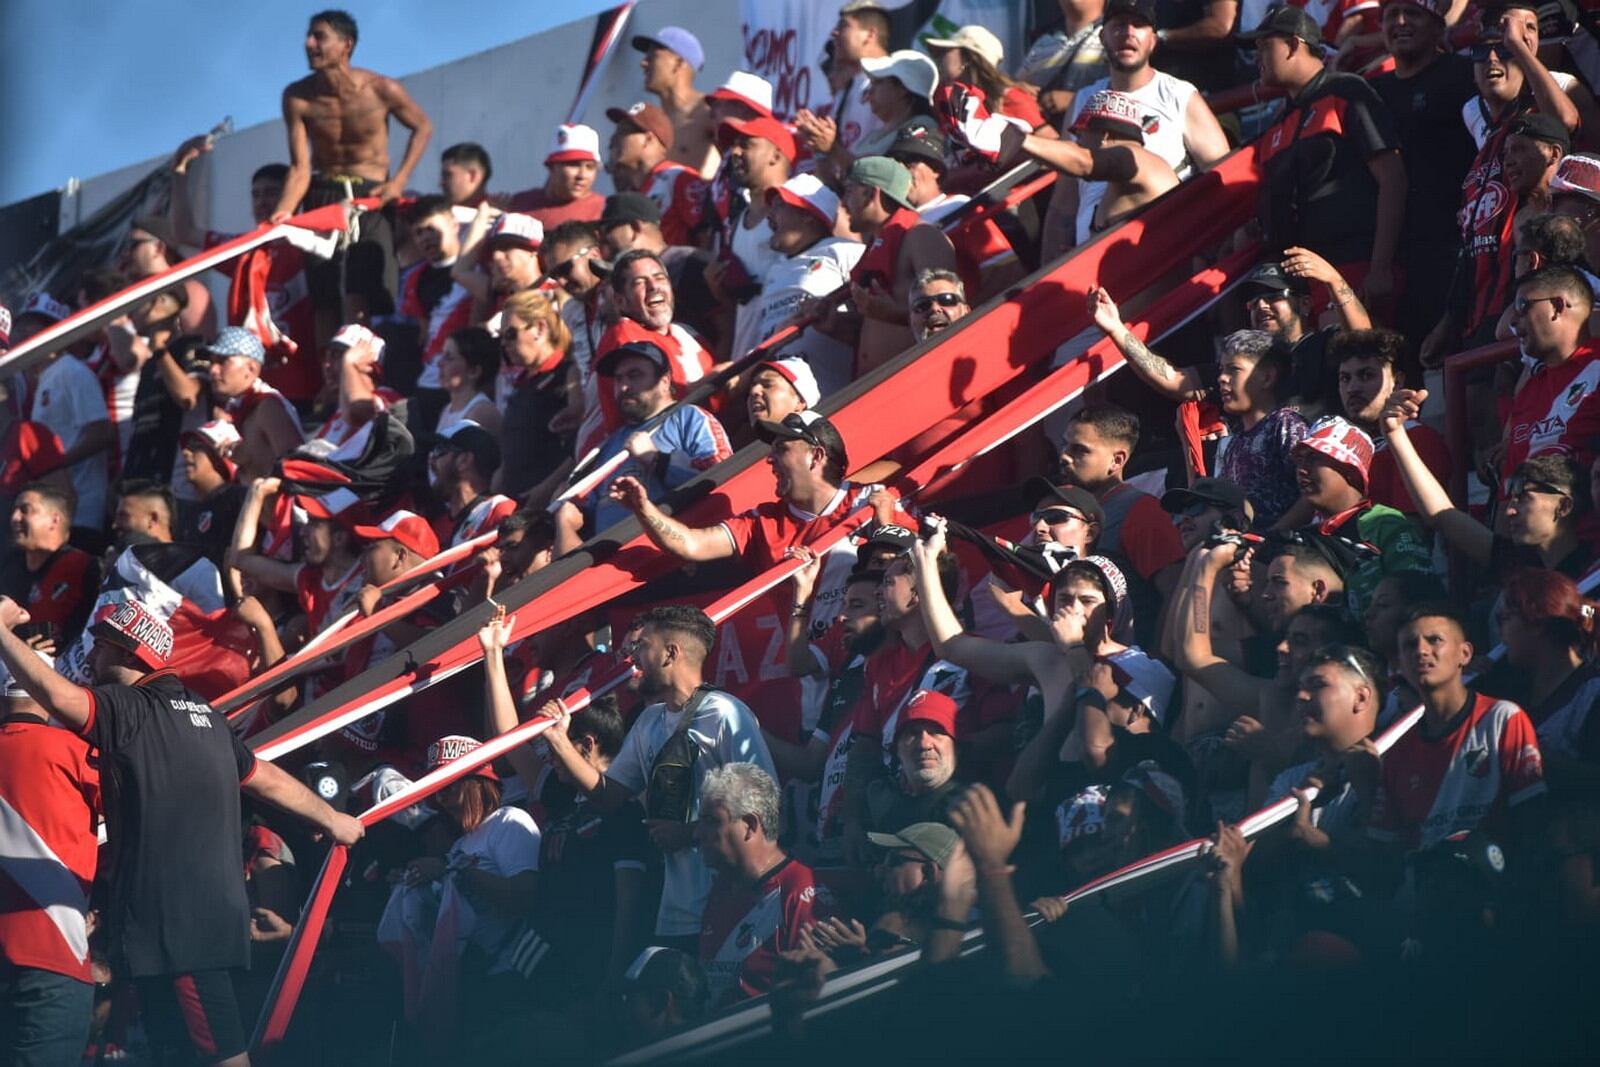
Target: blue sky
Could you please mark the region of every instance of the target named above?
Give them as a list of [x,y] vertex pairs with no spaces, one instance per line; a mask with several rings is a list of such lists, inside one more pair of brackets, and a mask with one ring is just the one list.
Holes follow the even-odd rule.
[[[0,0],[0,40],[6,44],[0,66],[0,205],[173,150],[185,137],[205,130],[231,114],[238,129],[277,116],[282,86],[306,72],[302,43],[308,15],[327,4],[241,3],[236,0],[141,0],[127,5],[105,0]],[[348,6],[361,28],[356,63],[397,77],[478,52],[611,7],[615,0],[476,0],[468,3],[413,0],[383,0],[379,5]]]

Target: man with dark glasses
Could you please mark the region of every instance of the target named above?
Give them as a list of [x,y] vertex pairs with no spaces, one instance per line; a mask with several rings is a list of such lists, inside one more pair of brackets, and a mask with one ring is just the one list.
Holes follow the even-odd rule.
[[920,343],[929,337],[947,330],[971,311],[961,279],[955,272],[946,270],[929,270],[921,273],[912,287],[909,299],[909,320],[915,340]]
[[1514,396],[1506,423],[1501,478],[1508,477],[1523,460],[1544,450],[1565,450],[1586,464],[1593,456],[1593,442],[1600,433],[1600,353],[1588,336],[1588,322],[1594,306],[1592,292],[1584,276],[1571,268],[1553,267],[1537,271],[1518,282],[1513,303],[1512,327],[1526,361],[1534,365]]

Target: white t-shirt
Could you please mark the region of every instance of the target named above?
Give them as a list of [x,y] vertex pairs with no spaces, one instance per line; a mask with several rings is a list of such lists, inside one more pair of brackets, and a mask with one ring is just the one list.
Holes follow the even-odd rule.
[[460,411],[453,411],[448,404],[441,411],[436,426],[436,433],[442,434],[462,422],[480,422],[474,415],[482,408],[492,408],[496,406],[495,400],[485,393],[479,392]]
[[[1123,93],[1138,102],[1142,110],[1145,133],[1144,147],[1170,164],[1180,179],[1187,179],[1194,171],[1184,140],[1187,106],[1198,90],[1193,84],[1157,70],[1151,81],[1142,87]],[[1083,242],[1090,234],[1095,212],[1104,194],[1105,182],[1079,181],[1076,241]],[[1082,109],[1096,93],[1111,88],[1109,77],[1081,89],[1074,97],[1073,109],[1064,122],[1063,135],[1067,135]]]
[[[1487,139],[1490,127],[1490,121],[1482,96],[1474,96],[1462,106],[1462,119],[1476,146],[1481,149]],[[1562,71],[1552,70],[1550,74],[1562,92],[1569,92],[1578,79],[1573,75]]]
[[[524,872],[538,870],[541,845],[541,832],[532,815],[522,808],[502,806],[487,816],[479,826],[455,841],[446,856],[447,869],[469,866],[498,877],[509,878]],[[488,952],[497,951],[514,925],[490,908],[479,904],[474,910],[476,920],[470,936],[473,942]]]
[[[805,298],[826,296],[848,283],[850,273],[865,251],[865,244],[844,238],[827,237],[794,256],[775,258],[762,278],[762,294],[751,303],[759,306],[759,339],[771,336],[797,309]],[[851,379],[854,349],[809,327],[780,348],[779,352],[792,352],[806,357],[817,379],[820,393],[824,397],[846,385]]]
[[[700,751],[693,768],[695,789],[690,818],[697,817],[700,792],[707,772],[730,763],[750,761],[776,777],[775,767],[756,718],[742,702],[728,694],[715,690],[702,694],[687,731],[688,739]],[[694,846],[664,856],[664,883],[656,930],[658,936],[699,935],[702,915],[712,876]],[[604,773],[630,793],[644,798],[648,809],[647,786],[655,759],[684,719],[685,709],[669,712],[666,703],[656,703],[643,710],[625,738],[620,752]]]
[[[755,226],[746,228],[744,216],[733,227],[731,250],[753,281],[761,282],[771,265],[784,257],[771,249],[770,242],[773,232],[769,214]],[[732,350],[733,358],[740,358],[768,335],[761,332],[761,296],[757,295],[747,302],[737,306]]]
[[872,111],[867,101],[871,80],[864,71],[860,70],[836,100],[834,118],[837,125],[837,136],[844,149],[853,156],[859,155],[855,147],[864,140],[871,140],[880,136],[885,126]]
[[[101,385],[92,371],[79,358],[63,353],[41,372],[35,386],[31,417],[52,431],[60,440],[64,449],[69,450],[76,444],[83,428],[90,423],[110,419]],[[109,472],[107,452],[101,451],[72,465],[69,471],[77,499],[72,525],[98,529],[104,525]]]
[[[1350,784],[1346,782],[1334,785],[1334,795],[1325,802],[1314,802],[1311,811],[1312,824],[1326,833],[1335,834],[1354,831],[1360,828],[1357,796]],[[1319,765],[1319,761],[1310,761],[1290,767],[1281,773],[1269,784],[1265,802],[1269,805],[1291,795]]]

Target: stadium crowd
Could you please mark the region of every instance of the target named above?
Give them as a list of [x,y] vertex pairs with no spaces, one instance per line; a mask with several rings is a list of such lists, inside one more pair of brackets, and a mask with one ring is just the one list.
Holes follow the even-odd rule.
[[[284,89],[289,162],[262,162],[247,192],[260,224],[362,196],[378,201],[338,250],[282,240],[232,263],[225,303],[195,278],[170,286],[8,381],[0,485],[11,538],[0,556],[0,1060],[246,1064],[250,1033],[328,847],[350,846],[351,862],[287,1048],[319,1062],[593,1061],[768,993],[787,1039],[833,1048],[801,1015],[833,972],[915,949],[929,1012],[904,1047],[950,1052],[964,1027],[953,980],[997,990],[1036,1027],[1155,1021],[1172,990],[1238,978],[1428,985],[1570,975],[1600,927],[1600,696],[1592,574],[1600,544],[1600,355],[1594,346],[1600,219],[1600,29],[1566,0],[1064,1],[1019,58],[980,24],[905,43],[875,0],[849,0],[823,58],[832,107],[775,115],[771,84],[742,70],[716,81],[690,28],[640,32],[640,102],[555,131],[542,186],[500,193],[488,151],[466,140],[438,152],[438,192],[424,190],[434,124],[397,80],[352,65],[358,24],[342,10],[310,17],[306,77]],[[1055,259],[1207,172],[1242,145],[1260,162],[1259,211],[1223,248],[1138,292],[1062,293],[1093,329],[1065,357],[1107,339],[1127,365],[1007,451],[1007,476],[929,505],[896,478],[941,437],[862,456],[818,407]],[[503,608],[478,632],[481,664],[268,761],[250,743],[482,602],[633,519],[674,572],[635,596],[521,636]],[[176,150],[169,208],[134,221],[119,261],[0,309],[0,349],[229,239],[195,219],[188,170],[212,145],[199,136]],[[776,484],[771,501],[710,527],[673,517],[674,491],[759,441]],[[1193,323],[1155,342],[1128,326],[1166,285],[1249,247],[1259,263]],[[798,559],[770,628],[711,618],[705,592]],[[371,826],[357,815],[537,717],[546,732]],[[1026,160],[1058,175],[1035,202],[1037,233],[975,214],[975,195]],[[1506,359],[1465,375],[1460,440],[1447,441],[1435,372],[1447,356],[1509,339]],[[1198,856],[1124,893],[1064,902],[1072,889],[1197,837]],[[1331,982],[1304,1011],[1328,1028],[1359,1015]],[[310,665],[231,704],[231,692],[290,658]],[[571,711],[571,695],[627,665],[628,684]],[[1293,814],[1258,835],[1247,816],[1281,801]],[[989,951],[963,962],[964,937],[981,927]],[[873,517],[850,537],[819,543],[865,509]],[[395,163],[388,118],[409,133]]]

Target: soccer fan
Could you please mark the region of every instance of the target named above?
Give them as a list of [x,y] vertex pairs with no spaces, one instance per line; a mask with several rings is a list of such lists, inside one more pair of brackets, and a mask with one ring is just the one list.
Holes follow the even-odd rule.
[[487,201],[480,206],[451,271],[453,280],[471,294],[474,301],[472,317],[474,324],[484,324],[493,333],[498,331],[500,323],[499,306],[513,294],[534,288],[541,278],[540,251],[544,237],[543,225],[531,216],[513,212],[498,213]]
[[130,544],[146,542],[173,543],[177,526],[177,512],[175,498],[169,487],[159,483],[131,481],[117,484],[111,525],[117,550]]
[[[615,394],[604,369],[607,355],[622,345],[642,341],[655,346],[668,356],[670,377],[675,389],[682,389],[714,370],[713,357],[691,329],[675,321],[677,298],[663,259],[653,252],[635,249],[618,256],[609,277],[617,321],[609,327],[596,347],[596,371],[602,416],[600,429],[604,434],[614,432],[622,421]],[[582,439],[577,447],[584,454],[599,441]]]
[[1152,351],[1123,324],[1119,312],[1104,289],[1095,288],[1088,291],[1089,309],[1097,327],[1112,339],[1137,375],[1160,394],[1178,402],[1215,399],[1231,433],[1216,463],[1215,474],[1244,488],[1252,505],[1258,530],[1271,527],[1284,517],[1299,496],[1290,452],[1307,431],[1307,422],[1297,409],[1282,402],[1289,373],[1286,349],[1261,330],[1239,330],[1222,338],[1216,370],[1201,366],[1177,368]]
[[[1327,360],[1337,368],[1338,395],[1345,420],[1368,435],[1374,444],[1374,455],[1369,472],[1367,496],[1373,501],[1404,513],[1413,513],[1416,506],[1404,485],[1382,425],[1382,416],[1396,390],[1404,390],[1404,340],[1399,334],[1384,330],[1351,330],[1337,333],[1327,345]],[[1448,447],[1439,431],[1413,418],[1405,426],[1409,439],[1430,470],[1445,472],[1453,467]]]
[[476,142],[461,142],[445,149],[440,156],[439,192],[450,202],[453,217],[463,229],[470,224],[475,215],[478,205],[488,198],[488,184],[493,174],[492,161],[486,149]]
[[435,520],[434,528],[440,544],[449,547],[471,540],[494,529],[516,509],[516,501],[506,496],[490,492],[490,484],[501,463],[501,448],[495,436],[474,422],[462,421],[432,436],[428,460],[429,485],[444,510]]
[[[55,728],[39,703],[8,672],[0,692],[0,799],[7,811],[6,847],[0,853],[0,998],[0,1056],[13,1065],[71,1063],[81,1059],[89,1038],[95,990],[89,941],[90,892],[96,877],[98,842],[95,830],[102,809],[99,771],[85,742],[72,731]],[[51,670],[54,661],[47,655],[27,651]]]
[[1370,782],[1376,774],[1376,797],[1368,812],[1367,833],[1375,842],[1409,850],[1429,847],[1458,831],[1481,829],[1498,839],[1532,848],[1537,839],[1541,805],[1533,802],[1547,793],[1536,732],[1525,711],[1509,701],[1495,700],[1470,688],[1462,675],[1474,652],[1461,620],[1448,607],[1423,605],[1412,609],[1399,631],[1399,664],[1407,681],[1419,696],[1424,710],[1422,721],[1391,748],[1375,768],[1370,757],[1362,771]]
[[337,519],[309,517],[297,530],[301,563],[285,562],[260,553],[256,546],[258,525],[266,500],[282,488],[278,478],[259,478],[250,483],[233,532],[233,543],[226,557],[226,564],[266,588],[294,594],[298,608],[304,616],[304,631],[307,638],[320,633],[325,624],[341,616],[352,604],[362,584],[363,562],[361,551],[349,526]]
[[[75,502],[72,518],[72,536],[80,547],[93,551],[102,547],[109,475],[108,457],[104,454],[115,447],[116,436],[100,384],[86,365],[63,348],[36,362],[27,372],[28,390],[33,399],[29,418],[53,434],[63,450],[51,465],[45,458],[32,465],[35,479],[63,470],[70,479]],[[69,310],[43,292],[35,294],[17,315],[13,339],[18,343],[68,316]]]
[[846,172],[851,159],[884,154],[899,137],[935,126],[930,111],[933,91],[939,80],[937,65],[926,55],[913,49],[892,51],[888,56],[861,59],[861,68],[869,78],[866,101],[880,128],[875,135],[861,137],[848,151],[837,142],[828,157],[839,172]]
[[1241,37],[1256,44],[1261,84],[1288,92],[1291,107],[1264,136],[1258,150],[1265,175],[1260,188],[1260,216],[1266,248],[1275,254],[1291,247],[1305,247],[1324,257],[1362,292],[1367,303],[1392,301],[1397,294],[1394,270],[1405,201],[1406,177],[1391,117],[1368,83],[1357,75],[1326,72],[1320,50],[1322,30],[1304,10],[1290,5],[1275,5],[1252,32]]
[[1352,617],[1359,619],[1377,584],[1384,575],[1407,570],[1429,570],[1431,562],[1428,546],[1413,523],[1394,508],[1372,502],[1368,494],[1373,452],[1372,439],[1337,415],[1320,420],[1295,447],[1293,453],[1303,501],[1313,507],[1315,529],[1321,534],[1335,536],[1376,550],[1376,555],[1365,551],[1360,562],[1347,570],[1344,577],[1346,602]]
[[1147,149],[1141,105],[1130,95],[1110,90],[1097,91],[1079,110],[1070,128],[1076,142],[1026,131],[1023,119],[1006,118],[998,126],[994,117],[985,118],[959,86],[949,105],[964,117],[954,131],[968,146],[993,157],[1000,166],[1009,166],[1020,152],[1067,176],[1104,186],[1095,197],[1079,193],[1072,244],[1112,227],[1138,208],[1178,185],[1179,177],[1167,160]]
[[[436,365],[439,383],[446,395],[446,402],[439,411],[433,432],[442,433],[463,422],[474,422],[498,437],[503,417],[495,397],[502,371],[510,371],[503,361],[501,340],[482,327],[465,327],[454,332],[445,342]],[[502,316],[502,335],[506,328]]]
[[[355,20],[346,12],[331,9],[311,16],[304,45],[311,74],[287,86],[282,95],[283,116],[288,135],[289,170],[280,199],[268,221],[281,222],[297,212],[357,197],[372,197],[387,205],[403,193],[431,138],[432,123],[399,81],[349,64],[359,36]],[[327,262],[307,262],[307,278],[317,316],[319,337],[330,337],[339,322],[363,322],[371,315],[391,313],[398,279],[391,222],[384,211],[364,214],[354,245]],[[402,160],[391,175],[388,136],[390,117],[411,131]]]
[[909,694],[899,707],[892,730],[892,746],[895,768],[892,777],[877,776],[867,782],[865,800],[865,823],[869,836],[872,831],[893,833],[920,822],[948,822],[948,808],[967,786],[956,778],[958,756],[956,743],[961,734],[958,722],[959,705],[949,695],[933,690],[919,689]]
[[938,65],[940,84],[962,83],[979,89],[994,112],[1021,119],[1031,131],[1041,131],[1046,137],[1055,135],[1039,107],[1035,93],[1003,72],[1004,46],[997,36],[983,25],[963,25],[946,38],[930,37],[923,42]]
[[856,159],[848,169],[842,202],[852,227],[869,245],[852,270],[852,300],[862,317],[854,375],[858,378],[902,352],[912,340],[909,327],[908,290],[923,270],[955,270],[956,256],[950,240],[939,228],[923,221],[909,203],[910,175],[902,165],[881,155]]
[[839,9],[838,19],[829,39],[832,46],[830,80],[837,94],[830,108],[820,113],[803,108],[797,112],[795,122],[800,136],[815,156],[826,157],[837,148],[853,155],[859,143],[880,133],[882,125],[869,104],[870,79],[863,66],[863,60],[887,57],[890,38],[890,26],[887,12],[877,0],[850,0]]
[[[814,175],[800,173],[767,194],[775,257],[760,280],[760,293],[753,299],[760,312],[755,332],[761,340],[771,337],[790,322],[796,322],[818,308],[824,298],[841,292],[849,284],[850,274],[866,249],[860,241],[834,235],[840,208],[838,196]],[[802,354],[815,372],[823,395],[837,391],[851,380],[854,351],[850,346],[811,323],[777,352]]]
[[547,233],[569,221],[596,222],[602,213],[605,199],[593,189],[601,162],[598,132],[587,125],[563,123],[557,126],[544,162],[548,177],[542,187],[521,192],[512,197],[509,207],[511,211],[528,215],[540,221]]
[[1106,78],[1107,64],[1101,30],[1105,5],[1103,0],[1057,0],[1062,22],[1058,29],[1038,37],[1011,73],[1017,81],[1038,87],[1037,105],[1053,124],[1059,125],[1077,92],[1089,84]]
[[[150,215],[135,218],[129,231],[119,267],[132,280],[143,280],[165,272],[183,259],[179,245],[181,237],[164,217]],[[212,303],[209,290],[197,279],[192,278],[183,283],[186,299],[180,319],[183,334],[199,334],[204,340],[214,336],[216,329],[216,311]]]
[[69,544],[73,501],[70,490],[46,481],[26,484],[15,499],[10,516],[11,545],[17,551],[8,554],[0,573],[0,592],[27,609],[33,631],[62,652],[71,646],[86,622],[100,583],[100,564],[93,555]]
[[412,238],[424,261],[408,269],[401,281],[398,312],[416,323],[422,368],[414,384],[408,388],[408,423],[418,433],[434,427],[449,397],[440,379],[439,362],[450,339],[472,322],[473,295],[454,279],[454,267],[461,253],[460,228],[452,212],[450,203],[442,196],[419,197],[411,206],[409,216]]
[[[1140,128],[1150,130],[1143,147],[1167,162],[1181,180],[1212,166],[1230,151],[1227,139],[1215,116],[1193,84],[1156,69],[1150,60],[1158,44],[1155,0],[1108,0],[1099,32],[1110,74],[1105,79],[1081,87],[1061,128],[1070,131],[1087,102],[1100,92],[1108,89],[1132,98],[1140,106]],[[1044,223],[1041,256],[1046,261],[1072,247],[1074,221],[1095,215],[1095,202],[1106,190],[1104,183],[1083,184],[1065,175],[1059,178]]]
[[1187,487],[1168,490],[1160,499],[1161,508],[1172,515],[1172,521],[1182,543],[1185,558],[1200,543],[1220,531],[1246,531],[1252,526],[1253,510],[1241,487],[1225,479],[1203,477],[1196,479]]
[[715,642],[715,626],[700,609],[677,605],[652,608],[642,615],[631,658],[640,674],[640,693],[651,703],[638,715],[618,755],[602,773],[586,761],[570,739],[568,715],[560,704],[544,706],[560,714],[556,724],[545,733],[551,754],[598,811],[609,811],[637,796],[643,801],[650,838],[665,857],[665,881],[655,929],[658,942],[690,952],[697,950],[711,878],[702,855],[696,848],[694,824],[702,809],[709,772],[731,763],[750,763],[772,775],[772,762],[753,714],[741,702],[704,684],[705,664]]
[[102,768],[119,783],[106,804],[112,876],[106,916],[112,942],[138,989],[141,1011],[153,1046],[161,1056],[194,1056],[214,1062],[246,1063],[246,1043],[228,971],[248,965],[250,917],[239,867],[241,852],[240,790],[313,825],[340,844],[352,845],[364,835],[360,821],[333,809],[290,774],[254,757],[213,709],[166,669],[174,638],[168,624],[131,599],[111,607],[90,628],[96,639],[88,661],[96,685],[84,689],[52,671],[14,632],[27,613],[8,598],[0,599],[0,660],[46,713],[86,739],[99,753]]
[[661,210],[661,229],[668,244],[689,245],[703,214],[706,185],[697,171],[669,158],[676,138],[671,121],[659,107],[641,102],[628,107],[607,109],[606,116],[616,126],[609,142],[606,168],[620,192],[639,191],[654,200]]
[[748,203],[723,229],[725,255],[709,271],[715,297],[736,307],[730,354],[737,359],[764,339],[760,329],[763,317],[758,297],[761,281],[781,253],[773,248],[774,229],[771,218],[772,193],[787,181],[797,153],[792,133],[774,118],[758,118],[744,122],[729,120],[718,129],[718,141],[726,155],[730,180]]
[[1549,568],[1575,579],[1584,576],[1596,554],[1591,542],[1579,530],[1588,507],[1589,483],[1570,456],[1553,453],[1535,454],[1514,468],[1500,495],[1503,521],[1491,530],[1454,503],[1412,441],[1410,424],[1427,395],[1425,391],[1397,390],[1381,417],[1395,466],[1415,504],[1418,516],[1472,562],[1487,567],[1490,576],[1501,579],[1519,567]]
[[1573,154],[1564,158],[1551,182],[1554,214],[1578,220],[1582,228],[1584,245],[1582,266],[1592,273],[1600,268],[1600,233],[1592,223],[1598,209],[1595,204],[1600,200],[1600,159],[1592,155]]
[[694,77],[705,65],[703,46],[692,32],[679,26],[667,26],[654,33],[635,35],[631,42],[633,49],[642,53],[643,89],[659,98],[661,110],[670,121],[673,136],[668,145],[670,158],[708,179],[717,172],[719,160],[717,146],[708,135],[710,111],[707,95],[694,89]]
[[1595,304],[1591,288],[1582,274],[1569,268],[1549,267],[1517,280],[1513,325],[1525,360],[1532,371],[1513,396],[1504,431],[1500,477],[1507,477],[1525,458],[1550,449],[1563,449],[1585,466],[1594,458],[1596,437],[1600,435],[1600,392],[1594,388],[1595,376],[1600,373],[1594,342],[1588,338],[1588,323]]
[[791,414],[815,407],[822,397],[816,379],[807,360],[797,355],[758,363],[751,376],[746,401],[747,418],[752,427],[763,421],[780,423]]
[[261,378],[266,351],[255,334],[241,326],[222,327],[215,339],[202,348],[199,355],[207,362],[208,376],[204,380],[186,373],[169,354],[161,362],[161,371],[166,387],[182,409],[193,412],[213,409],[233,422],[242,440],[232,455],[245,479],[267,475],[275,461],[304,441],[298,414],[288,399]]
[[[1305,414],[1328,413],[1337,400],[1328,352],[1329,343],[1340,330],[1364,330],[1373,325],[1358,296],[1334,267],[1312,250],[1298,247],[1286,249],[1281,263],[1271,261],[1258,265],[1239,287],[1250,326],[1282,342],[1287,348],[1291,374],[1282,392]],[[1327,307],[1334,310],[1339,323],[1318,328],[1314,310],[1319,305],[1308,284],[1314,280],[1327,288]]]
[[604,212],[598,226],[603,254],[614,261],[631,250],[653,252],[665,265],[675,298],[674,314],[681,316],[682,323],[706,340],[714,348],[725,337],[731,345],[731,326],[713,296],[705,274],[714,261],[706,250],[682,245],[669,245],[662,231],[662,208],[654,199],[640,192],[621,192],[607,198]]
[[716,875],[706,902],[699,943],[699,956],[711,987],[712,1003],[727,1003],[769,992],[778,955],[799,945],[802,929],[828,915],[833,903],[828,889],[817,882],[811,868],[790,856],[778,842],[780,791],[770,772],[755,764],[734,761],[706,773],[694,835],[701,855]]
[[339,329],[324,350],[323,369],[325,379],[337,389],[337,403],[312,440],[301,448],[313,454],[325,456],[342,447],[381,412],[389,410],[404,412],[406,400],[397,390],[380,384],[386,342],[369,328],[356,324],[347,324]]
[[[231,281],[226,306],[228,325],[244,325],[253,314],[257,322],[267,320],[278,339],[270,346],[266,379],[298,405],[314,402],[323,385],[318,362],[318,342],[305,272],[306,253],[289,240],[272,243],[243,258],[229,269]],[[177,244],[205,250],[239,236],[196,228],[187,172],[197,158],[212,149],[209,136],[201,135],[189,139],[175,152],[168,222]],[[287,164],[269,163],[258,167],[251,176],[249,190],[251,220],[259,224],[267,221],[280,200],[288,174]],[[251,284],[257,257],[265,257],[269,265],[259,294]]]
[[955,272],[944,270],[926,270],[919,273],[908,296],[909,318],[914,340],[920,343],[930,337],[946,331],[955,323],[970,313],[971,309],[962,280]]
[[1074,413],[1063,432],[1058,459],[1064,480],[1087,489],[1096,496],[1102,515],[1095,551],[1126,558],[1140,578],[1154,585],[1163,599],[1171,594],[1185,556],[1178,533],[1162,511],[1160,501],[1123,480],[1123,473],[1139,442],[1140,422],[1133,413],[1110,404],[1084,406]]
[[1471,167],[1476,149],[1461,116],[1476,92],[1471,58],[1445,48],[1450,10],[1442,0],[1387,0],[1379,8],[1384,42],[1394,62],[1394,69],[1371,78],[1371,85],[1393,117],[1407,178],[1406,208],[1401,233],[1399,265],[1406,280],[1406,297],[1397,311],[1396,324],[1416,347],[1444,313],[1453,271],[1441,266],[1456,261],[1464,238],[1456,218],[1462,182]]
[[504,365],[496,384],[496,402],[502,413],[499,437],[518,446],[502,450],[502,465],[494,488],[512,497],[543,504],[572,469],[573,451],[570,434],[556,423],[558,416],[566,409],[568,370],[564,363],[572,336],[553,296],[526,289],[509,297],[503,306],[500,339]]
[[[600,361],[596,371],[613,386],[615,403],[623,422],[599,444],[598,454],[606,458],[625,451],[629,458],[592,494],[589,515],[593,532],[603,531],[627,517],[628,509],[610,497],[610,488],[623,478],[637,481],[651,498],[659,497],[732,455],[727,436],[718,419],[697,405],[674,403],[672,378],[667,352],[659,345],[641,339],[610,350]],[[557,515],[557,554],[564,554],[579,546],[585,514],[570,500],[563,503]],[[656,426],[648,423],[670,408],[672,412]]]
[[214,420],[180,436],[179,445],[185,478],[195,491],[196,499],[192,504],[178,503],[178,541],[203,545],[213,563],[222,566],[247,490],[238,479],[238,467],[229,456],[241,441],[232,424],[222,420]]

